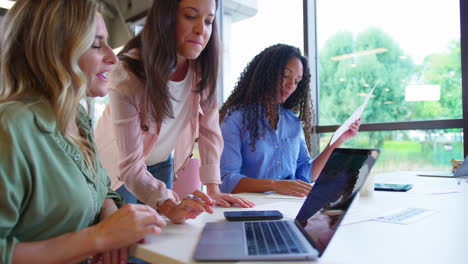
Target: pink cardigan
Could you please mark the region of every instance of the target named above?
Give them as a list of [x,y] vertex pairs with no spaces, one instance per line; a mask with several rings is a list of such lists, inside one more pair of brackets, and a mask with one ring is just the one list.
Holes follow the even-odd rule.
[[[124,184],[128,190],[134,194],[138,199],[155,208],[159,207],[166,199],[173,199],[172,193],[166,189],[165,184],[153,177],[147,170],[145,161],[150,152],[155,146],[159,134],[160,126],[155,122],[148,119],[146,114],[144,104],[143,83],[132,73],[127,71],[120,62],[110,75],[111,84],[109,94],[110,104],[106,106],[105,110],[97,125],[95,136],[97,146],[103,167],[107,169],[112,184],[111,187],[114,191]],[[218,104],[217,97],[215,102],[209,107],[201,106],[200,101],[200,93],[194,93],[192,116],[189,122],[181,132],[175,148],[174,161],[175,181],[191,156],[195,142],[198,142],[201,160],[200,179],[203,184],[211,183],[220,184],[220,157],[223,147],[223,141],[219,125]]]

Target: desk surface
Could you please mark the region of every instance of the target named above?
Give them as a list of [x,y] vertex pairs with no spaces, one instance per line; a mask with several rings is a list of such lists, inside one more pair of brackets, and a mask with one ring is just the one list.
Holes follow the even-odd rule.
[[[414,207],[436,210],[436,213],[416,222],[404,225],[374,221],[367,221],[342,225],[333,238],[323,256],[316,262],[325,263],[437,263],[468,264],[468,177],[453,179],[429,177],[418,177],[412,171],[387,174],[379,174],[375,176],[375,182],[390,183],[414,183],[414,188],[407,193],[391,192],[374,192],[368,197],[358,197],[353,203],[349,212],[358,212],[365,209],[376,208],[387,211],[393,210],[397,208]],[[239,210],[239,208],[223,208],[217,207],[212,215],[203,213],[197,219],[189,220],[181,225],[169,223],[160,235],[146,237],[146,243],[135,246],[132,251],[135,256],[153,263],[200,263],[191,259],[205,222],[225,221],[222,213],[227,210]],[[298,212],[303,200],[289,199],[273,199],[265,198],[265,194],[241,194],[241,196],[250,199],[260,207],[281,203],[282,208]],[[313,261],[293,263],[313,263]],[[258,264],[263,262],[251,262]],[[274,262],[278,264],[283,262]]]

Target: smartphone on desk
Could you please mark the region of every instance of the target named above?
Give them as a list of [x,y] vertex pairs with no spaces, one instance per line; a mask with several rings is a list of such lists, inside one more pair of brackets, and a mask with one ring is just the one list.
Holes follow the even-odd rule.
[[231,221],[245,221],[266,220],[275,220],[282,219],[284,215],[280,212],[276,210],[265,210],[257,211],[247,210],[245,211],[225,211],[224,214],[226,220]]
[[374,186],[374,190],[383,191],[390,191],[405,192],[411,189],[414,186],[411,184],[401,184],[383,183],[375,183]]

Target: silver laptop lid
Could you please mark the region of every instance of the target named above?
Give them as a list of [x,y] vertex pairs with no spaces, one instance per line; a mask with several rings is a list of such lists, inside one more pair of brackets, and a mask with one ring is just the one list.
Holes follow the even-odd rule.
[[468,156],[466,156],[463,162],[458,168],[455,172],[454,175],[457,177],[464,176],[468,176]]

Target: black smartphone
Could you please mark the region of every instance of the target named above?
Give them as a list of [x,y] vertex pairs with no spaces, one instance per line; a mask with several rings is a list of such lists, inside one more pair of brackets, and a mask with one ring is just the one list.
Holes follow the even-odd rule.
[[374,190],[383,191],[390,191],[405,192],[411,189],[414,186],[411,184],[400,184],[382,183],[375,183],[374,186]]
[[245,211],[225,211],[224,214],[226,220],[231,221],[245,221],[266,220],[275,220],[282,219],[284,215],[280,212],[276,210],[249,211],[247,210]]

